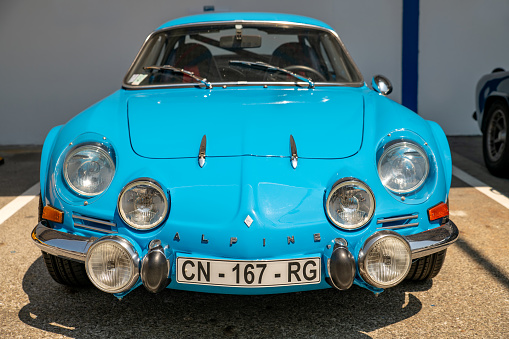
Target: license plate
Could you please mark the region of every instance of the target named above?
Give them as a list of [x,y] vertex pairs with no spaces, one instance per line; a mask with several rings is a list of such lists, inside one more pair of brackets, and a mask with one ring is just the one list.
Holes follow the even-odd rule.
[[321,277],[321,260],[319,257],[279,260],[255,261],[237,261],[193,258],[185,257],[177,257],[177,283],[223,286],[248,287],[263,287],[292,285],[315,284],[320,283]]

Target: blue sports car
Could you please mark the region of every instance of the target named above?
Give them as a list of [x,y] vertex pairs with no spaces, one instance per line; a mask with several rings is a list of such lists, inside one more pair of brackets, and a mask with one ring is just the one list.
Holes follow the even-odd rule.
[[458,237],[458,229],[449,218],[448,199],[452,170],[448,140],[440,127],[385,97],[393,88],[384,76],[374,76],[370,90],[337,34],[326,23],[300,16],[264,13],[214,13],[181,18],[162,25],[147,38],[124,79],[122,88],[49,133],[43,147],[40,176],[41,189],[40,220],[31,235],[34,242],[41,250],[49,273],[56,282],[74,286],[91,284],[120,298],[141,285],[154,294],[166,288],[215,293],[242,294],[270,294],[330,288],[345,290],[356,284],[377,294],[405,280],[430,280],[440,271],[448,248]]

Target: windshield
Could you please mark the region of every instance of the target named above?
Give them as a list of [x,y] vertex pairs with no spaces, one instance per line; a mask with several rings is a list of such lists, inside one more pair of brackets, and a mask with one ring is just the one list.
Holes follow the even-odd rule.
[[[210,83],[232,83],[240,85],[252,83],[277,84],[358,84],[363,79],[336,37],[328,31],[313,27],[255,23],[210,24],[163,30],[152,34],[143,47],[125,79],[125,84],[129,88],[170,86],[187,84],[200,85]],[[266,66],[260,67],[263,62]]]

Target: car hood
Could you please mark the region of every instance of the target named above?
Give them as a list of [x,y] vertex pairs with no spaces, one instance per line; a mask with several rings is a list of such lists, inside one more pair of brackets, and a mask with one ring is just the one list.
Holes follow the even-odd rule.
[[354,88],[321,88],[313,89],[269,87],[269,88],[238,87],[236,88],[216,88],[209,90],[195,88],[183,89],[153,90],[132,94],[128,100],[128,114],[129,130],[132,148],[138,155],[149,158],[181,158],[198,157],[202,137],[206,134],[206,156],[291,156],[290,145],[290,134],[294,138],[299,158],[344,158],[355,154],[361,147],[363,135],[364,100],[361,92]]

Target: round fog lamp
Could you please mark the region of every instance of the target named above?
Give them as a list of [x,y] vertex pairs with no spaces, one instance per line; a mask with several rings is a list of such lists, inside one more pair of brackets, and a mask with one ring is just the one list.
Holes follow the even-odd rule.
[[114,236],[108,236],[100,239],[93,244],[88,251],[85,264],[88,277],[96,287],[103,291],[111,293],[120,293],[128,290],[135,284],[138,279],[139,273],[139,258],[137,252],[129,242],[122,238]]
[[394,286],[400,283],[407,275],[411,265],[411,251],[408,242],[401,236],[395,232],[387,231],[382,231],[376,233],[367,239],[363,248],[359,254],[359,268],[361,275],[365,281],[374,286],[380,288],[386,288]]

